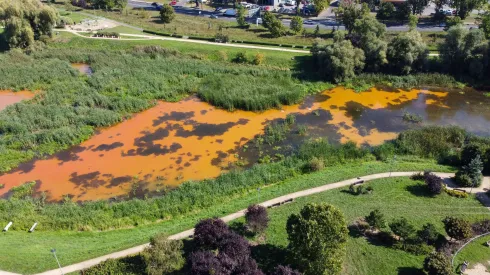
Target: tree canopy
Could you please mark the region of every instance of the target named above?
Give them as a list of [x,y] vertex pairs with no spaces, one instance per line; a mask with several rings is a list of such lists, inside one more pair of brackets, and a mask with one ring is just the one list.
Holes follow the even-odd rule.
[[341,211],[329,204],[308,204],[303,207],[299,214],[292,214],[288,219],[286,228],[288,233],[289,247],[294,256],[297,265],[300,266],[306,275],[337,274],[341,273],[343,259],[345,255],[345,249],[348,233],[345,219]]
[[427,61],[428,53],[428,49],[421,36],[417,31],[409,31],[398,35],[388,44],[387,57],[388,61],[394,72],[401,74],[408,74],[414,71],[419,71],[423,69]]
[[0,0],[0,20],[5,24],[5,30],[4,34],[7,42],[10,48],[26,48],[32,45],[35,40],[39,40],[42,35],[52,36],[52,30],[59,19],[59,15],[55,9],[49,6],[43,4],[38,0],[18,0],[14,1],[8,0]]
[[146,270],[148,274],[153,275],[167,274],[174,271],[179,270],[183,267],[185,261],[182,254],[183,244],[182,240],[169,240],[167,236],[163,234],[159,234],[151,238],[150,242],[150,246],[143,251],[142,255],[145,260],[146,266]]
[[164,4],[161,9],[160,12],[160,18],[162,21],[162,22],[166,24],[171,23],[171,22],[175,17],[175,15],[174,8],[168,4]]

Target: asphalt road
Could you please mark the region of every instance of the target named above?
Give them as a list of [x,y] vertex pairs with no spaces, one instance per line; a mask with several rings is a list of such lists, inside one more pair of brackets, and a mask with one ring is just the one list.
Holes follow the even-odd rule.
[[[311,22],[303,24],[305,28],[312,29],[318,25],[320,29],[325,30],[337,29],[344,30],[344,26],[340,25],[332,18],[325,18],[323,19],[307,20]],[[210,17],[215,12],[211,11],[203,10],[187,7],[184,5],[190,0],[180,0],[175,7],[176,13],[192,16]],[[444,25],[424,24],[417,24],[417,30],[421,32],[439,32],[444,30]],[[129,0],[128,5],[134,8],[141,8],[149,10],[155,10],[155,7],[151,6],[152,2],[148,2],[137,0]],[[408,25],[398,24],[387,24],[387,31],[409,31]],[[218,14],[218,20],[222,20],[232,22],[237,20],[233,17],[227,17]],[[289,27],[290,20],[281,20],[286,27]],[[252,24],[255,24],[255,18],[249,18],[247,21]],[[476,25],[467,25],[468,28],[475,27],[479,27]]]

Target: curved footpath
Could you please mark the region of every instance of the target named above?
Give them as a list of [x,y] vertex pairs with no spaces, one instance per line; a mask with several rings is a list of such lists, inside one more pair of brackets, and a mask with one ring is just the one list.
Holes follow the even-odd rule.
[[[399,172],[383,173],[368,175],[362,177],[350,179],[313,188],[288,194],[260,203],[262,206],[266,207],[292,199],[308,196],[330,190],[348,186],[361,180],[365,182],[377,179],[393,177],[405,177],[410,176],[420,171],[413,171],[409,172]],[[119,258],[136,254],[144,250],[148,245],[148,243],[92,259],[75,264],[63,267],[63,273],[67,273],[74,272],[91,267],[111,258]],[[246,209],[244,209],[221,218],[223,221],[228,222],[244,216]],[[184,239],[193,235],[195,229],[190,229],[168,237],[171,239]],[[473,188],[473,192],[483,192],[486,188],[490,188],[490,177],[485,177],[482,185],[478,188]],[[444,179],[450,189],[452,188],[449,178],[453,177],[455,173],[433,173]],[[490,199],[486,196],[480,196],[476,195],[490,211]],[[36,275],[60,275],[60,270],[58,269],[53,269]],[[18,275],[14,273],[11,273],[0,271],[0,275]]]

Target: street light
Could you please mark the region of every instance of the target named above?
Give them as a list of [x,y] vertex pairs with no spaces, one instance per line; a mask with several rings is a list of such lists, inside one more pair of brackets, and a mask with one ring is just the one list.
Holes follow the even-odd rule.
[[61,275],[65,275],[64,274],[61,267],[60,263],[56,255],[56,248],[55,250],[54,248],[50,250],[53,254],[59,267],[61,274]]

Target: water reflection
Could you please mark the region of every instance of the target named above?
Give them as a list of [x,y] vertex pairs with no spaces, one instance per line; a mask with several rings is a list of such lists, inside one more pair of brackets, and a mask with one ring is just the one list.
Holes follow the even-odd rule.
[[[415,90],[390,92],[374,89],[361,93],[338,88],[308,98],[300,105],[286,106],[281,110],[271,110],[259,113],[241,111],[229,112],[215,108],[193,97],[177,103],[160,102],[156,107],[136,115],[131,119],[113,127],[101,130],[97,135],[80,145],[44,160],[33,161],[22,165],[16,170],[0,176],[0,183],[5,184],[5,188],[0,190],[0,195],[4,194],[12,187],[28,181],[38,181],[38,191],[48,191],[51,200],[59,200],[64,195],[70,195],[76,200],[104,199],[129,194],[136,196],[150,191],[161,190],[167,185],[176,185],[186,180],[194,180],[215,177],[241,157],[252,162],[257,159],[251,152],[245,153],[239,149],[258,134],[263,133],[264,127],[269,123],[283,120],[287,114],[294,113],[296,117],[296,125],[303,125],[307,128],[306,135],[292,134],[279,146],[292,147],[305,138],[326,137],[333,142],[345,142],[351,139],[359,144],[374,145],[395,137],[397,133],[408,128],[431,124],[438,125],[456,124],[466,128],[472,132],[483,135],[490,133],[490,120],[489,99],[477,92],[439,92]],[[405,111],[421,115],[424,120],[420,125],[404,122],[401,117]]]

